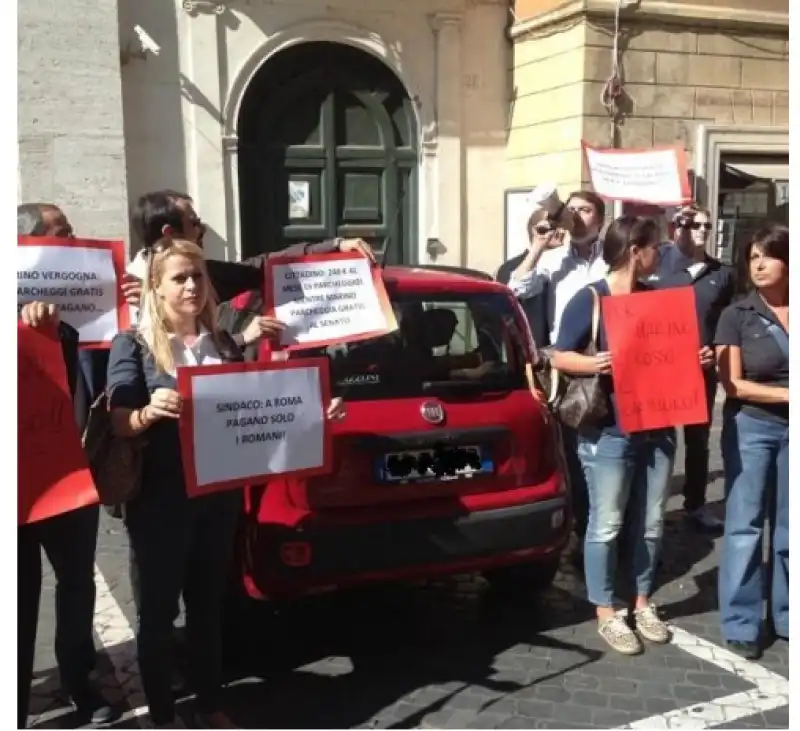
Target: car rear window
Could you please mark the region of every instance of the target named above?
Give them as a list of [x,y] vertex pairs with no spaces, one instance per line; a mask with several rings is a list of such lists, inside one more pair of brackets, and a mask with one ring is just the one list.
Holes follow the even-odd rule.
[[465,392],[481,392],[526,388],[523,337],[517,326],[514,309],[509,297],[500,293],[474,294],[437,294],[393,294],[391,301],[398,323],[398,330],[386,336],[347,344],[338,344],[316,352],[330,357],[332,392],[351,400],[383,399]]

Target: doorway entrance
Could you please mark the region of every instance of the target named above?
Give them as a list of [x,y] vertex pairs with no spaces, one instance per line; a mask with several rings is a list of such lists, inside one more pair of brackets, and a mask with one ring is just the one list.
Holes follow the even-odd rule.
[[295,243],[340,237],[365,239],[389,263],[414,263],[417,258],[417,128],[412,104],[402,83],[387,66],[369,54],[346,45],[331,43],[303,43],[279,53],[261,67],[245,93],[238,121],[238,167],[243,257],[278,250]]

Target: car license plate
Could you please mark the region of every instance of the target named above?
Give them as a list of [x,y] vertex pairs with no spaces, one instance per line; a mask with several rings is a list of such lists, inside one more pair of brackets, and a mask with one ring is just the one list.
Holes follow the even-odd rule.
[[460,446],[458,447],[441,447],[429,449],[403,451],[388,453],[376,460],[376,475],[379,481],[391,483],[410,483],[461,480],[492,472],[494,467],[488,452],[479,446]]

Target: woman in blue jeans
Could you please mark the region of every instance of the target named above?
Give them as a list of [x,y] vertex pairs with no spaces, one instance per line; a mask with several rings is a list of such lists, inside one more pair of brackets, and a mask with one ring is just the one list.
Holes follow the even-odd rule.
[[[607,277],[579,291],[564,309],[552,363],[556,369],[575,376],[602,375],[609,398],[608,416],[600,422],[580,430],[578,437],[578,453],[586,478],[589,500],[589,518],[584,551],[584,567],[589,600],[596,608],[599,635],[615,650],[626,655],[638,654],[644,649],[640,637],[655,643],[667,643],[671,635],[650,600],[663,530],[664,514],[676,448],[675,430],[670,429],[624,434],[618,426],[616,407],[606,333],[600,317],[597,329],[597,356],[584,355],[592,337],[594,317],[599,317],[600,300],[604,297],[624,295],[651,289],[640,281],[655,271],[659,260],[660,235],[656,221],[622,216],[610,225],[604,237],[603,256],[609,267]],[[633,619],[635,632],[614,606],[614,590],[617,565],[617,541],[623,531],[632,550],[632,568],[636,591]],[[700,350],[700,359],[704,366],[713,365],[713,353],[709,347]]]
[[[765,580],[771,594],[771,622],[776,635],[787,640],[789,635],[789,289],[789,229],[774,224],[758,231],[743,253],[753,290],[746,298],[728,307],[720,318],[715,339],[720,379],[727,395],[723,413],[722,449],[725,473],[726,503],[723,550],[720,568],[719,593],[722,633],[731,649],[749,659],[759,658],[761,651]],[[762,559],[764,526],[770,516],[772,546],[771,576],[765,576]]]

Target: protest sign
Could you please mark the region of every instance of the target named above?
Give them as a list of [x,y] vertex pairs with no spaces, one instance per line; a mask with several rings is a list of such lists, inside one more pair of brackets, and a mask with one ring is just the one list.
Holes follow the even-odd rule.
[[328,426],[325,413],[330,397],[328,362],[324,357],[277,363],[244,363],[178,368],[178,388],[184,400],[184,407],[179,426],[182,453],[188,496],[193,497],[250,484],[264,483],[271,476],[288,473],[307,476],[329,472],[331,456]]
[[677,205],[691,200],[692,196],[689,180],[685,151],[678,146],[657,147],[649,149],[621,149],[595,148],[582,141],[583,150],[594,192],[606,199],[662,206]]
[[123,242],[43,237],[29,237],[19,236],[18,241],[17,258],[18,308],[31,301],[41,301],[58,306],[62,319],[77,329],[82,347],[108,347],[115,334],[131,325],[129,311],[118,285],[125,271],[125,255]]
[[55,329],[36,330],[19,323],[18,328],[18,406],[17,410],[18,482],[18,525],[30,523],[99,502],[80,440],[59,339]]
[[354,341],[380,336],[396,329],[397,325],[384,285],[380,270],[358,252],[320,255],[270,257],[265,268],[265,309],[267,314],[286,323],[287,327],[281,336],[281,344],[289,349],[321,347],[334,343]]
[[602,298],[602,313],[612,359],[612,374],[620,426],[627,433],[666,427],[705,423],[709,419],[706,401],[703,375],[699,360],[700,341],[693,288],[683,287],[669,290],[645,292]]

